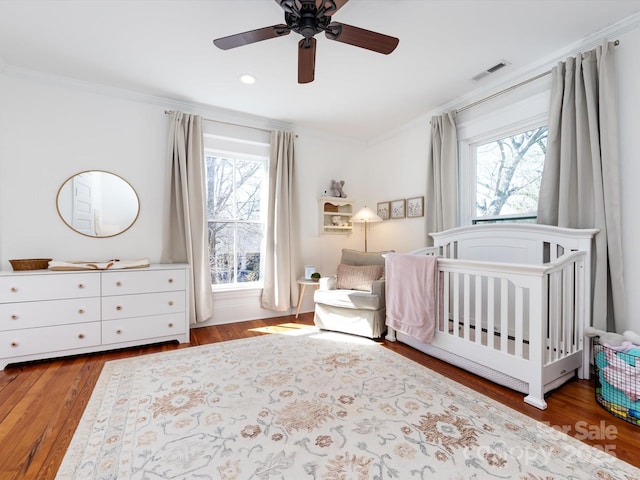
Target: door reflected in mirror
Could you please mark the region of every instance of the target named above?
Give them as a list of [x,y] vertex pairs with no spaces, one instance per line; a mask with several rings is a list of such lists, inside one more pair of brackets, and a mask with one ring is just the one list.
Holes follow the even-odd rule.
[[136,192],[129,183],[117,175],[104,171],[85,171],[72,176],[64,182],[58,191],[56,202],[58,212],[64,223],[77,232],[86,236],[103,238],[118,235],[130,228],[137,219],[139,212],[139,200]]

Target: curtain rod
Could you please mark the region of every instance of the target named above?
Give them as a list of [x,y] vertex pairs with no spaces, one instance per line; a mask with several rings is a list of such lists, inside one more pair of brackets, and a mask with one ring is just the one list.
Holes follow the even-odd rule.
[[[505,89],[488,96],[454,111],[457,113],[456,114],[460,113],[494,98],[509,92],[527,84],[551,74],[551,70],[546,71],[537,75]],[[620,43],[619,39],[614,41],[614,46],[618,46]]]
[[[271,130],[263,128],[244,125],[236,123],[230,122],[211,119],[203,117],[202,116],[203,120],[224,124],[227,125],[237,126],[247,128],[249,128],[262,131],[269,133],[271,132]],[[165,110],[163,113],[168,114],[172,113],[172,110]]]

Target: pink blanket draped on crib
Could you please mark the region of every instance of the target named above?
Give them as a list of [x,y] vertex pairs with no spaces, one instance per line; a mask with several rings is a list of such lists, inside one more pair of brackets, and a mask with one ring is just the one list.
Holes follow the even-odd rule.
[[431,343],[436,329],[438,301],[437,288],[437,257],[433,256],[391,253],[387,253],[385,257],[386,303],[386,324],[390,327],[403,332],[425,343]]

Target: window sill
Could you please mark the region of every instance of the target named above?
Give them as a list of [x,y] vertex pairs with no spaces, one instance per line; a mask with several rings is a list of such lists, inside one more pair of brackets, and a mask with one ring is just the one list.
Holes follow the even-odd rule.
[[263,290],[263,283],[255,283],[247,284],[237,283],[239,284],[221,285],[216,285],[211,287],[213,293],[220,292],[238,291],[257,290]]
[[259,297],[262,293],[263,288],[262,285],[258,286],[256,285],[239,287],[234,285],[234,286],[225,287],[219,288],[221,287],[212,288],[212,295],[220,299],[227,298],[256,297]]

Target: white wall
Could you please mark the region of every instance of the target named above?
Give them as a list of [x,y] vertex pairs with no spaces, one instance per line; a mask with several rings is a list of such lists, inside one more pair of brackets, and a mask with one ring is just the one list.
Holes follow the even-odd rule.
[[310,264],[315,265],[321,274],[328,275],[335,273],[340,257],[340,249],[345,248],[364,249],[364,237],[358,226],[354,226],[353,232],[349,235],[337,234],[320,234],[320,204],[319,199],[323,191],[330,188],[331,180],[344,180],[345,184],[343,188],[349,199],[353,199],[355,211],[363,206],[368,186],[363,179],[364,162],[366,146],[363,142],[328,135],[321,132],[300,131],[295,145],[296,163],[296,183],[298,190],[300,213],[300,225],[301,265]]
[[[375,210],[378,202],[384,202],[424,195],[426,186],[426,167],[429,131],[429,119],[420,118],[405,127],[378,140],[369,146],[367,157],[368,185],[367,196],[364,200]],[[370,225],[371,229],[368,238],[369,250],[394,250],[400,252],[408,252],[425,245],[426,225],[424,216],[416,218],[392,219]]]
[[[61,260],[100,260],[114,258],[135,258],[150,257],[154,262],[159,260],[166,137],[166,119],[161,107],[22,78],[0,75],[0,265],[3,270],[10,269],[8,259],[19,258],[49,257]],[[110,238],[91,238],[77,234],[63,223],[56,210],[56,197],[58,189],[67,178],[78,172],[92,169],[107,170],[124,178],[134,187],[140,197],[141,209],[138,220],[126,234]]]
[[[148,257],[154,262],[160,261],[162,217],[168,122],[164,110],[176,106],[160,99],[23,71],[13,72],[9,69],[0,78],[0,269],[11,270],[8,259],[50,257],[59,260],[104,260],[112,258],[134,259]],[[305,264],[314,264],[325,274],[334,273],[342,247],[359,248],[362,238],[358,231],[351,235],[318,235],[318,199],[322,190],[329,187],[331,179],[344,179],[346,193],[357,199],[364,195],[367,186],[360,180],[366,146],[361,142],[312,131],[301,131],[296,141],[296,183],[298,187],[300,230],[300,277]],[[58,216],[55,203],[58,189],[67,178],[76,173],[92,169],[106,170],[120,175],[134,187],[140,199],[140,214],[133,227],[121,235],[110,238],[92,238],[81,235],[68,228]],[[215,293],[214,298],[214,317],[210,323],[215,324],[283,315],[260,308],[259,290]],[[193,106],[193,111],[225,122],[224,112],[202,110],[203,106]],[[313,310],[312,294],[306,294],[301,311]],[[283,124],[267,119],[258,119],[262,126],[277,128]],[[227,120],[236,121],[243,116],[235,113]]]

